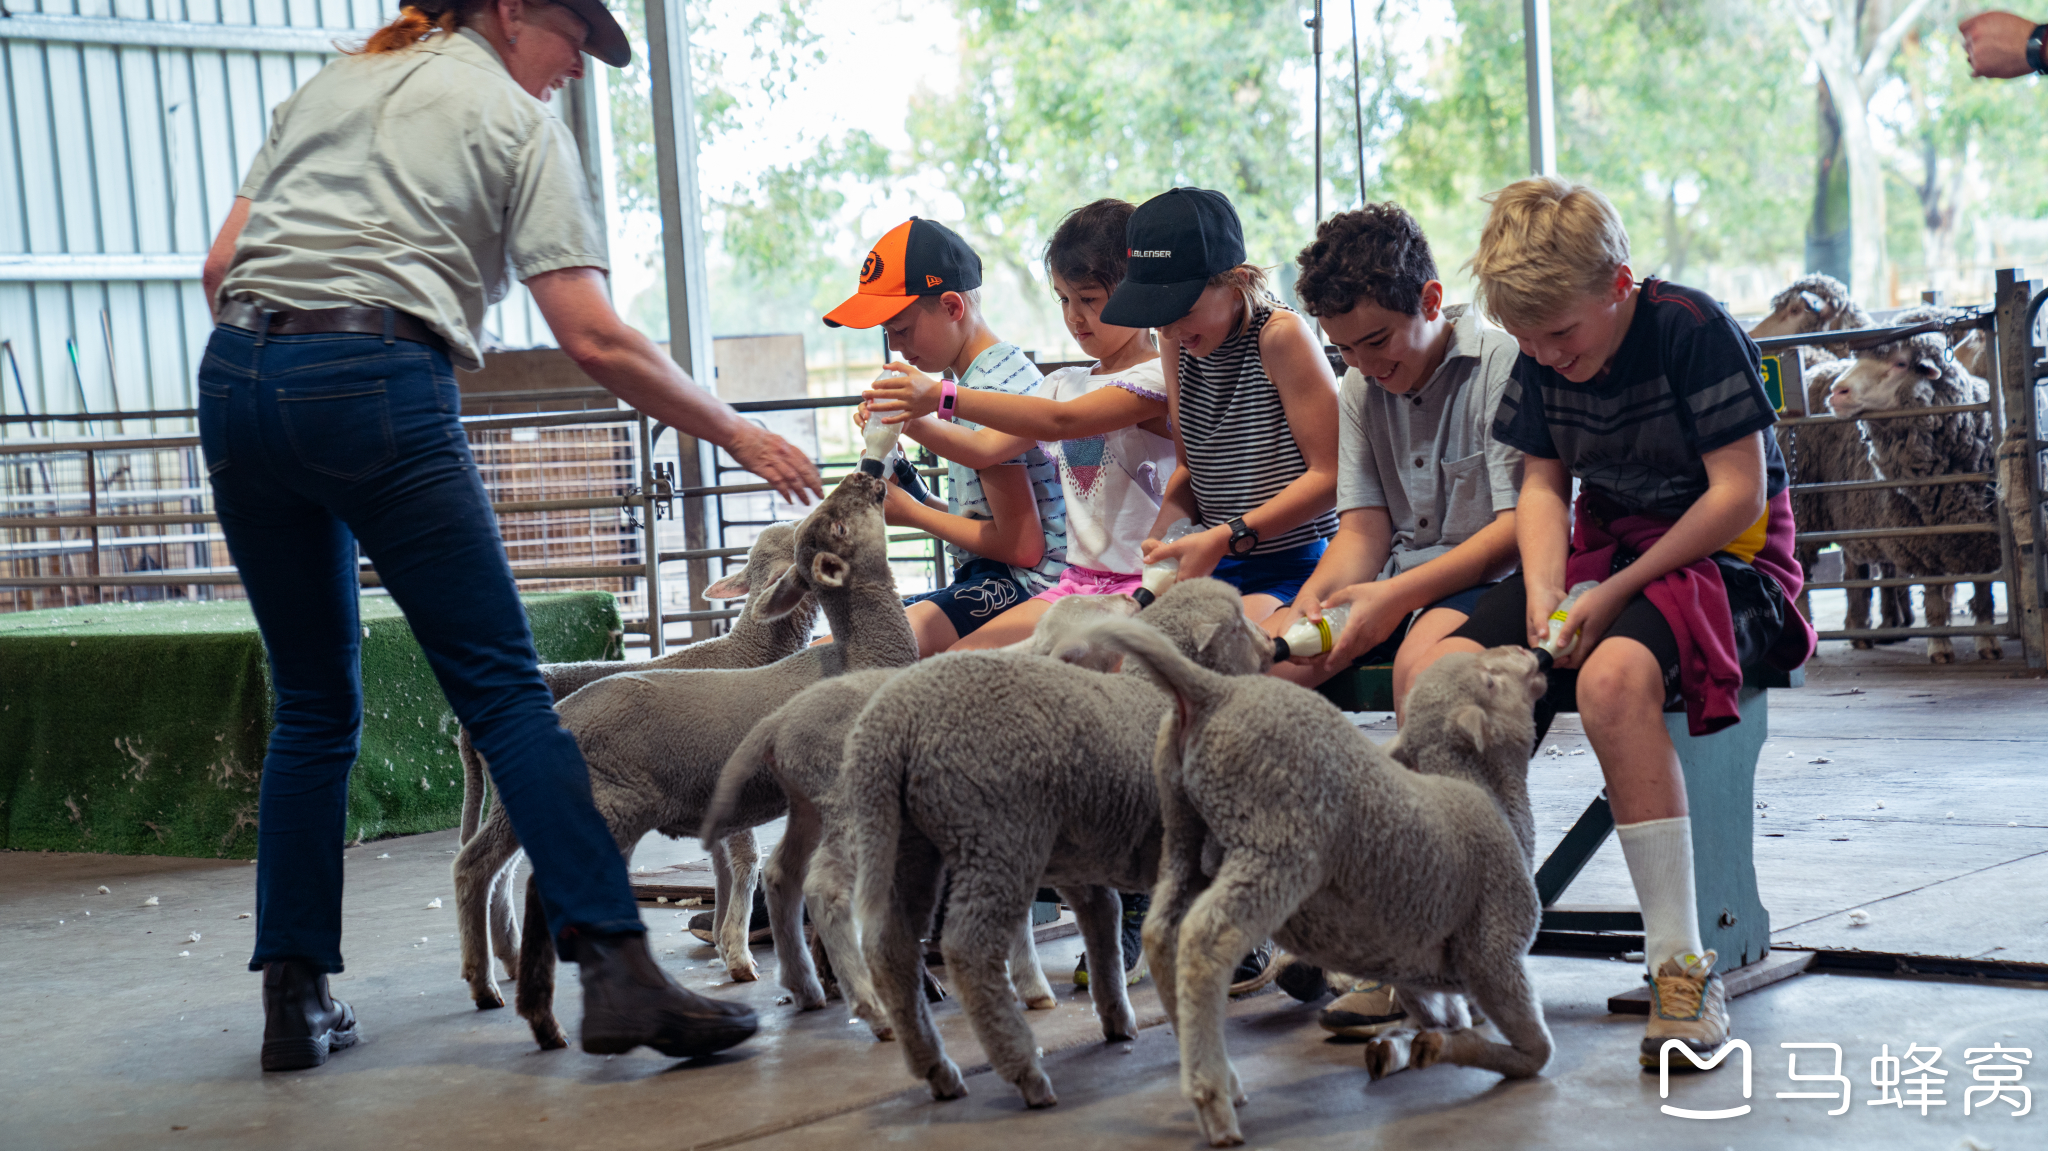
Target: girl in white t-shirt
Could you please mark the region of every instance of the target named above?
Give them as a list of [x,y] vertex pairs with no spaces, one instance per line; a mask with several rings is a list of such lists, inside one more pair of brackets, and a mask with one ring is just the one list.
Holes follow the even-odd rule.
[[1046,251],[1046,267],[1068,328],[1084,352],[1098,359],[1092,367],[1062,368],[1026,396],[958,388],[954,415],[983,426],[974,432],[932,419],[944,394],[941,382],[906,376],[863,393],[875,413],[908,412],[918,423],[916,439],[948,458],[972,467],[982,458],[999,463],[1040,442],[1057,464],[1065,498],[1068,536],[1067,567],[1059,583],[982,626],[948,650],[994,649],[1026,638],[1053,601],[1070,594],[1127,594],[1140,586],[1141,546],[1156,521],[1164,488],[1175,465],[1159,351],[1150,331],[1100,324],[1099,312],[1126,270],[1125,224],[1135,207],[1124,200],[1102,199],[1071,212],[1055,232]]

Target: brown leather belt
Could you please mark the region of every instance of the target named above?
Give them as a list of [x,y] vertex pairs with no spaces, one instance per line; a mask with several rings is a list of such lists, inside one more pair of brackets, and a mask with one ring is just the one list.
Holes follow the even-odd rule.
[[410,314],[384,307],[357,306],[312,310],[268,310],[247,301],[231,300],[223,304],[217,316],[218,323],[257,333],[288,335],[323,333],[345,333],[373,335],[419,343],[448,354],[447,342],[423,322]]

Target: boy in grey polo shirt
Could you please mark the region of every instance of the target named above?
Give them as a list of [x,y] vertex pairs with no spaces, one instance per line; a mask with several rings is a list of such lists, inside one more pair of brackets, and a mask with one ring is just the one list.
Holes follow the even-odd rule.
[[1340,390],[1339,531],[1293,605],[1264,622],[1274,635],[1296,619],[1345,603],[1352,613],[1332,653],[1276,666],[1275,673],[1310,687],[1357,662],[1394,664],[1394,692],[1398,709],[1422,652],[1465,621],[1479,592],[1515,569],[1517,554],[1513,512],[1522,476],[1521,453],[1494,440],[1489,430],[1519,349],[1512,337],[1487,328],[1463,306],[1446,307],[1430,248],[1414,218],[1396,204],[1382,203],[1332,217],[1298,258],[1297,295],[1350,366]]
[[[1522,453],[1492,439],[1491,424],[1519,352],[1515,341],[1461,306],[1446,308],[1429,245],[1415,219],[1393,202],[1332,216],[1298,258],[1297,296],[1350,366],[1340,389],[1339,530],[1293,604],[1263,622],[1275,636],[1297,619],[1349,603],[1351,615],[1330,654],[1275,665],[1273,673],[1311,687],[1355,663],[1393,663],[1397,710],[1424,653],[1466,621],[1480,593],[1515,569],[1518,556],[1514,510],[1522,478]],[[1368,1038],[1405,1023],[1406,1012],[1391,985],[1339,976],[1288,959],[1276,978],[1295,997],[1313,1001],[1326,984],[1340,994],[1320,1016],[1322,1027],[1344,1037]]]

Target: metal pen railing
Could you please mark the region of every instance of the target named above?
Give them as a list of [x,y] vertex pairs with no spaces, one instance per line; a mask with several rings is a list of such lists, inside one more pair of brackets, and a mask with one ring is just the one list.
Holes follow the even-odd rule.
[[2036,542],[2042,538],[2042,449],[2036,388],[2048,375],[2048,366],[2036,362],[2026,303],[2031,286],[2014,270],[2001,270],[1997,278],[1997,298],[1989,308],[1953,308],[1941,319],[1899,325],[1758,339],[1778,379],[1786,413],[1778,426],[1795,429],[1841,418],[1809,412],[1800,347],[1826,345],[1862,351],[1930,332],[1942,332],[1954,344],[1961,333],[1981,329],[1989,338],[1993,368],[1985,401],[1859,414],[1856,422],[1922,418],[1987,412],[1998,444],[1998,471],[1851,481],[1800,482],[1793,459],[1792,492],[1817,495],[1972,484],[1992,484],[1997,494],[1991,519],[1982,523],[1896,526],[1873,525],[1797,532],[1798,543],[1817,547],[1888,539],[1997,534],[2002,560],[1998,572],[1913,575],[1866,579],[1809,580],[1798,605],[1811,618],[1808,596],[1819,589],[1852,592],[1918,585],[1947,592],[1956,583],[2004,583],[2008,610],[2005,623],[1946,626],[1846,628],[1820,631],[1820,639],[1882,641],[1908,638],[1987,635],[2019,639],[2029,669],[2048,668],[2048,637],[2043,634],[2043,556]]
[[[241,583],[228,563],[208,489],[198,465],[199,436],[61,437],[0,441],[0,461],[24,470],[26,494],[5,501],[39,510],[0,514],[0,526],[13,540],[0,546],[0,560],[28,561],[81,559],[84,570],[44,574],[0,573],[0,591],[81,590],[83,603],[105,603],[107,589],[187,589],[187,595]],[[634,553],[618,562],[513,564],[513,575],[520,580],[588,580],[640,582],[647,607],[626,623],[627,634],[642,636],[657,655],[666,648],[664,624],[690,623],[694,637],[739,613],[737,607],[670,612],[663,609],[661,565],[677,562],[694,564],[745,557],[748,547],[659,548],[658,526],[682,499],[685,517],[717,497],[774,490],[764,482],[677,486],[673,469],[652,459],[663,427],[635,410],[615,409],[465,417],[464,430],[473,434],[486,431],[632,425],[632,470],[638,482],[619,494],[492,501],[493,512],[501,516],[616,509],[628,519],[621,534],[636,537]],[[101,462],[148,452],[178,453],[189,482],[180,487],[108,492]],[[105,571],[104,554],[168,546],[197,549],[176,569],[159,562],[154,570]],[[196,409],[7,417],[9,423],[107,423],[119,419],[196,420]],[[854,406],[858,396],[748,402],[733,405],[743,413]],[[51,464],[76,466],[81,490],[58,492],[50,474]],[[178,508],[102,514],[107,505],[180,503]],[[169,525],[190,528],[189,534],[125,535],[124,531]],[[816,460],[829,483],[853,461]],[[891,533],[890,542],[935,542],[925,533]],[[382,586],[373,567],[358,573],[363,587]],[[522,396],[526,401],[583,398],[577,396]],[[932,477],[942,469],[923,467],[920,473]],[[527,541],[507,539],[508,549]]]

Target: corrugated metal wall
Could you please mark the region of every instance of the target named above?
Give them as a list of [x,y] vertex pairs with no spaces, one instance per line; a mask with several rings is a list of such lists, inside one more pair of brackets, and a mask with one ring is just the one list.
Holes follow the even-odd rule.
[[[194,406],[193,379],[211,325],[198,279],[203,256],[267,130],[271,109],[334,56],[328,41],[359,38],[391,17],[389,0],[33,0],[14,0],[11,18],[0,18],[0,86],[5,86],[5,139],[0,141],[0,332],[14,358],[0,357],[0,415],[55,413],[182,409]],[[489,327],[507,347],[529,347],[553,343],[523,287],[490,314]],[[0,424],[0,439],[30,435],[29,426]],[[56,425],[58,435],[84,433],[86,425]]]

